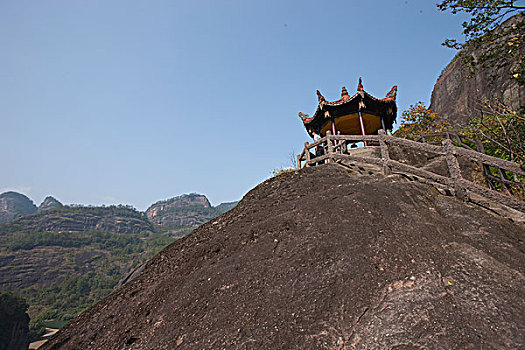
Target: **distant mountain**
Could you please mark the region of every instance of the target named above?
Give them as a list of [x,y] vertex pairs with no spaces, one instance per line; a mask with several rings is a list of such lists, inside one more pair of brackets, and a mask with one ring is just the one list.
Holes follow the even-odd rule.
[[145,213],[149,220],[154,224],[156,228],[170,235],[178,236],[182,236],[190,232],[195,228],[225,212],[233,208],[239,202],[222,203],[216,207],[212,207],[208,199],[203,195],[192,193],[157,202],[149,207]]
[[162,233],[153,232],[154,228],[144,214],[132,208],[123,206],[98,207],[61,206],[17,218],[11,222],[0,225],[0,289],[11,290],[24,297],[30,304],[30,315],[39,315],[37,319],[58,319],[67,320],[75,316],[85,308],[111,292],[116,284],[137,265],[145,261],[159,250],[174,240]]
[[238,202],[223,203],[214,208],[204,195],[188,194],[155,203],[145,213],[124,205],[104,207],[76,206],[63,205],[53,197],[47,197],[38,208],[25,196],[14,192],[1,195],[8,208],[19,208],[21,203],[31,204],[25,215],[18,209],[18,216],[0,225],[0,289],[15,291],[26,299],[30,305],[29,312],[32,318],[68,320],[112,291],[115,285],[153,255],[178,237],[186,235],[196,227],[234,207]]
[[41,211],[50,209],[62,206],[62,203],[55,198],[51,196],[47,196],[38,208],[38,211]]
[[37,211],[37,208],[31,200],[26,196],[16,192],[11,191],[0,194],[0,223],[8,222],[20,216],[31,214]]
[[154,227],[147,219],[144,214],[130,207],[119,205],[121,206],[97,207],[73,206],[61,206],[17,218],[10,223],[7,228],[8,231],[21,231],[25,232],[32,231],[77,232],[94,230],[107,231],[117,233],[138,233],[144,231],[154,231]]
[[239,202],[240,201],[235,201],[233,202],[226,202],[219,204],[214,208],[222,213],[226,212],[234,208]]

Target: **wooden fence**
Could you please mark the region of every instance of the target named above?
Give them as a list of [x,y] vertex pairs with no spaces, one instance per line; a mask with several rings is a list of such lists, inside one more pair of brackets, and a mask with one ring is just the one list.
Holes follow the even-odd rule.
[[[498,186],[504,190],[507,194],[512,195],[513,187],[525,189],[525,184],[518,181],[516,174],[514,174],[514,180],[510,179],[504,168],[493,166],[482,161],[483,174],[490,189],[496,190]],[[449,139],[453,141],[455,145],[472,150],[476,150],[481,153],[486,153],[482,142],[478,139],[473,140],[461,134],[449,132],[445,132],[423,134],[418,141],[428,143],[432,143],[441,142],[445,139]]]
[[[444,186],[452,189],[457,197],[463,200],[469,200],[468,192],[472,192],[487,198],[492,199],[517,210],[525,213],[525,202],[510,196],[474,183],[462,177],[457,157],[461,156],[489,167],[499,168],[503,173],[508,172],[514,175],[515,180],[519,176],[525,176],[525,172],[516,163],[487,155],[469,148],[455,146],[451,138],[446,138],[438,145],[414,141],[387,135],[383,130],[379,130],[379,135],[332,135],[328,130],[326,136],[315,142],[311,143],[306,142],[303,150],[297,157],[297,168],[308,167],[339,160],[345,160],[381,166],[385,175],[394,172],[411,174],[424,179],[429,183],[443,187]],[[448,177],[439,174],[391,159],[389,149],[395,145],[432,153],[444,156],[448,169]],[[351,149],[358,141],[380,148],[380,158],[364,156],[353,155]],[[523,187],[522,183],[515,181],[511,181],[503,177],[499,179],[503,184],[512,185],[518,184]]]

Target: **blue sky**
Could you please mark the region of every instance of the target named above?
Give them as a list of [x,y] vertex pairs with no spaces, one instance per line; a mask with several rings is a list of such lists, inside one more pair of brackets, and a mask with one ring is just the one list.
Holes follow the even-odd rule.
[[447,37],[461,38],[461,23],[465,18],[437,11],[434,1],[413,0],[277,1],[216,0],[212,1],[144,1],[82,0],[46,1],[0,0],[0,191],[15,190],[26,194],[38,204],[49,194],[65,203],[98,204],[128,203],[142,210],[155,201],[190,192],[204,193],[213,204],[240,199],[246,192],[271,175],[272,170],[290,165],[290,154],[299,152],[308,137],[296,113],[313,113],[317,104],[315,90],[319,89],[329,101],[337,99],[344,84],[351,94],[355,92],[358,78],[362,75],[365,91],[383,98],[393,85],[398,85],[398,121],[403,110],[420,100],[428,105],[432,88],[442,69],[456,53],[439,45]]

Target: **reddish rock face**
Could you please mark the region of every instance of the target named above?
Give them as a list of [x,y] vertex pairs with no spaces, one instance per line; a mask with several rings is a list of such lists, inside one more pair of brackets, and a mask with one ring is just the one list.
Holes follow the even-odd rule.
[[38,212],[39,211],[47,210],[62,206],[62,203],[53,197],[51,196],[47,196],[38,208]]
[[[453,123],[466,124],[469,119],[475,116],[479,116],[481,108],[485,100],[497,100],[504,103],[517,111],[521,106],[525,105],[525,86],[519,86],[516,80],[512,79],[510,72],[511,66],[507,64],[497,68],[478,68],[473,76],[469,78],[469,71],[465,68],[461,58],[456,56],[444,71],[437,81],[432,92],[430,109],[434,112]],[[503,25],[511,25],[522,15],[518,15],[506,21]],[[465,53],[476,57],[483,53],[479,50],[475,51],[470,50]]]
[[145,212],[147,217],[151,219],[157,216],[160,212],[169,210],[175,208],[185,207],[193,205],[197,205],[202,206],[205,208],[210,208],[211,205],[206,196],[202,195],[194,194],[188,194],[172,198],[164,201],[160,201],[150,206]]
[[207,209],[212,207],[206,196],[195,194],[187,194],[181,196],[158,202],[150,206],[145,213],[148,218],[153,224],[162,229],[170,229],[191,228],[197,227],[219,214],[212,215]]
[[139,276],[75,319],[44,345],[43,349],[362,349],[414,348],[449,349],[523,348],[525,344],[525,277],[525,232],[523,227],[474,205],[440,195],[434,188],[397,175],[363,176],[330,164],[276,176],[256,187],[233,209],[172,244],[149,261]]
[[31,200],[26,196],[22,194],[15,192],[10,191],[0,194],[0,223],[3,223],[11,221],[17,217],[33,213],[37,211],[37,208]]

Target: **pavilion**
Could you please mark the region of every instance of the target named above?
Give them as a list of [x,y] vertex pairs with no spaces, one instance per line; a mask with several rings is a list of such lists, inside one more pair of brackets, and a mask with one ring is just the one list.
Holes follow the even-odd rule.
[[299,112],[299,114],[308,133],[313,138],[313,131],[322,137],[326,136],[326,132],[330,131],[332,135],[377,135],[379,129],[388,130],[392,130],[397,114],[396,98],[397,90],[397,86],[394,86],[387,94],[385,98],[381,99],[376,98],[364,91],[361,78],[359,78],[357,92],[352,96],[349,95],[345,87],[343,86],[340,99],[332,102],[327,101],[323,95],[317,89],[318,105],[316,110],[312,117]]

